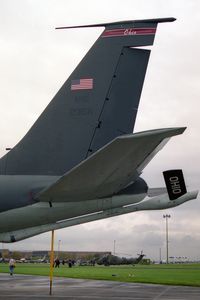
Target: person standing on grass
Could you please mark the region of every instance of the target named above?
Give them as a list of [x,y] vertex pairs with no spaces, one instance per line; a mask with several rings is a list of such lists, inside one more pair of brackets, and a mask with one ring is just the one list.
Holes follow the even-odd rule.
[[15,261],[12,257],[9,261],[9,265],[10,275],[12,276],[14,272],[15,265]]
[[56,269],[58,267],[59,269],[60,261],[58,257],[55,259],[54,267],[55,265]]

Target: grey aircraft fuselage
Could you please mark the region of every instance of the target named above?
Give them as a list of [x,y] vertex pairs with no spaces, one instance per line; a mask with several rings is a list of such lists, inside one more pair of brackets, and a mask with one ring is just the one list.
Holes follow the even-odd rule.
[[38,176],[0,175],[0,233],[10,231],[36,226],[57,222],[57,221],[97,212],[112,208],[116,208],[120,206],[127,205],[139,202],[144,199],[147,194],[147,186],[144,180],[140,178],[135,182],[130,195],[129,192],[100,199],[96,199],[85,201],[76,201],[60,202],[53,203],[45,202],[40,202],[34,199],[34,195],[55,182],[60,177],[54,176]]

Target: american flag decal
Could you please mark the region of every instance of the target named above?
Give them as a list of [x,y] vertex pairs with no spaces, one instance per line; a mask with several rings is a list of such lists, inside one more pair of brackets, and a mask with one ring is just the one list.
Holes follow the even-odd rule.
[[71,91],[82,90],[92,90],[93,88],[93,80],[92,78],[89,78],[85,79],[80,79],[72,80],[71,83]]

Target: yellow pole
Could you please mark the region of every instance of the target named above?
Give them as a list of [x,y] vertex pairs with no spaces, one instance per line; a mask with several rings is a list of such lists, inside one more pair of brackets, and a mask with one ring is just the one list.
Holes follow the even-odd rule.
[[54,230],[52,230],[51,239],[51,248],[50,263],[50,290],[49,294],[52,295],[52,291],[53,275],[54,259]]

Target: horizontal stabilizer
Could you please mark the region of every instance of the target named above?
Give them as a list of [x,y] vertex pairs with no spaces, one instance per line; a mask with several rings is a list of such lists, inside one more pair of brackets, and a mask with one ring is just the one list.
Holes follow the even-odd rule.
[[164,145],[170,137],[183,133],[186,128],[181,127],[177,128],[173,128],[152,130],[137,133],[129,135],[125,135],[118,137],[85,160],[68,172],[48,188],[36,195],[37,200],[42,201],[56,201],[60,202],[65,201],[69,202],[74,201],[78,201],[94,199],[110,196],[118,192],[132,181],[136,180],[144,168],[155,155]]
[[148,192],[147,193],[148,197],[153,197],[164,194],[165,193],[167,193],[167,189],[164,187],[160,187],[158,188],[148,188]]

